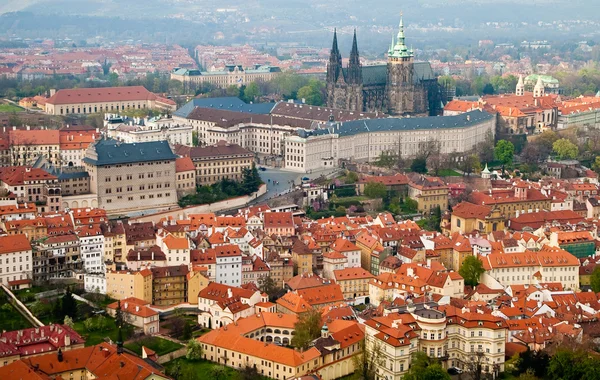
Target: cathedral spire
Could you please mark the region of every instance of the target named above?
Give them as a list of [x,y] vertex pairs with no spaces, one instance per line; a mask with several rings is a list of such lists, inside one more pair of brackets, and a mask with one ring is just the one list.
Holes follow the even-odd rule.
[[362,84],[362,70],[360,60],[359,53],[357,45],[356,28],[354,31],[353,42],[351,51],[349,59],[348,72],[348,83],[357,84]]
[[334,29],[334,33],[333,40],[329,61],[327,67],[327,81],[332,83],[336,82],[339,76],[342,71],[342,60],[341,55],[339,51],[337,37],[337,31],[338,30]]
[[397,39],[391,55],[395,58],[405,58],[412,57],[413,53],[406,47],[405,38],[403,16],[401,12],[400,17],[399,30],[397,35]]

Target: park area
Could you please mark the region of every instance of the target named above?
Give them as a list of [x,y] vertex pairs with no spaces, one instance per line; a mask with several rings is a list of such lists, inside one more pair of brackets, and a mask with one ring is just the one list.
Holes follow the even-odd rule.
[[5,113],[22,112],[25,110],[24,109],[18,106],[12,104],[6,103],[0,103],[0,113]]
[[154,336],[142,336],[144,337],[127,342],[124,346],[128,349],[134,352],[138,355],[142,356],[142,346],[144,346],[155,352],[159,356],[161,356],[178,350],[184,346],[169,340]]
[[[209,378],[217,380],[241,380],[249,378],[260,380],[268,380],[268,377],[258,375],[252,372],[251,368],[244,369],[243,372],[208,361],[204,360],[189,360],[184,357],[170,361],[165,364],[166,374],[176,379],[197,380],[203,380]],[[248,374],[244,373],[247,370]]]

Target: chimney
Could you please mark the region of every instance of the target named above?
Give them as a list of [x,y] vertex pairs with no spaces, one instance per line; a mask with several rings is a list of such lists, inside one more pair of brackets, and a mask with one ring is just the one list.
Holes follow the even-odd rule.
[[63,362],[63,354],[61,349],[59,347],[57,354],[57,358],[58,362]]

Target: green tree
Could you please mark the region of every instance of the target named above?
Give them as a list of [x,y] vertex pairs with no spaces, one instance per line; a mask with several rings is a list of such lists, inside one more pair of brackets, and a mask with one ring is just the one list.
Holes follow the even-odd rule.
[[255,102],[261,96],[261,92],[259,87],[257,83],[255,82],[251,82],[253,83],[248,84],[244,90],[244,98],[243,100],[247,102]]
[[61,306],[63,318],[64,320],[64,316],[66,316],[75,317],[77,312],[77,305],[75,300],[70,290],[71,289],[67,287],[66,294],[62,297]]
[[210,370],[210,377],[215,379],[216,380],[223,380],[227,378],[227,372],[226,368],[222,365],[213,365]]
[[295,334],[292,339],[291,343],[295,348],[303,350],[307,349],[312,341],[320,336],[322,326],[321,319],[321,313],[316,309],[310,309],[300,315],[294,326]]
[[413,172],[420,173],[427,173],[427,159],[418,157],[413,160],[411,164],[410,170]]
[[256,192],[259,188],[262,183],[260,176],[256,167],[253,162],[251,169],[244,168],[242,172],[242,183],[241,185],[243,190],[246,195]]
[[345,182],[348,184],[352,184],[358,182],[359,178],[358,174],[357,173],[352,171],[348,171],[348,172],[346,175],[346,177]]
[[104,315],[100,315],[97,317],[96,324],[97,328],[99,331],[103,331],[106,329],[107,325],[106,317],[102,316]]
[[201,359],[203,354],[202,345],[198,341],[194,339],[190,339],[187,344],[186,347],[186,359],[193,361],[197,361]]
[[186,322],[183,328],[182,337],[181,335],[182,340],[189,340],[191,337],[192,339],[192,327],[190,323],[188,322]]
[[395,166],[398,160],[398,156],[389,152],[383,150],[377,160],[373,163],[375,166],[387,168],[391,168]]
[[377,376],[377,369],[385,364],[385,359],[382,354],[382,347],[378,340],[374,340],[372,345],[368,347],[364,338],[360,343],[360,353],[352,357],[356,375],[357,374],[361,380],[375,380]]
[[434,358],[429,358],[425,353],[419,351],[413,354],[410,367],[404,378],[407,380],[449,380],[451,379],[449,375]]
[[266,293],[269,297],[270,300],[275,300],[277,295],[282,289],[270,275],[269,275],[258,278],[258,286],[261,292]]
[[96,327],[95,320],[92,318],[87,318],[83,323],[84,326],[87,331],[90,332],[96,329]]
[[594,163],[592,164],[592,168],[595,172],[600,174],[600,156],[597,156],[595,159]]
[[368,182],[364,187],[364,192],[365,196],[370,197],[368,198],[375,199],[382,198],[386,195],[387,191],[387,189],[385,185],[381,183],[375,182]]
[[562,139],[556,140],[553,144],[553,150],[557,155],[559,159],[576,159],[579,154],[579,150],[577,146],[572,142],[568,139],[564,138],[560,138]]
[[64,317],[63,324],[71,328],[75,327],[74,326],[74,323],[72,318],[67,315],[67,316]]
[[225,91],[225,92],[227,96],[238,97],[240,96],[240,89],[238,86],[234,85],[230,85]]
[[499,160],[502,164],[502,173],[504,173],[505,165],[509,165],[513,162],[515,149],[513,144],[509,141],[505,140],[499,140],[496,145],[494,150],[494,154],[497,160]]
[[468,156],[462,161],[461,167],[462,171],[466,174],[469,175],[474,172],[476,173],[480,171],[481,171],[481,165],[478,154],[472,154]]
[[494,86],[490,83],[486,83],[488,84],[485,84],[482,90],[482,94],[485,95],[493,95],[495,92]]
[[459,274],[463,277],[465,281],[465,285],[475,286],[479,283],[479,279],[481,275],[485,272],[485,270],[481,261],[478,257],[474,256],[467,256],[463,262],[459,270]]
[[310,105],[321,106],[323,103],[322,84],[317,81],[311,80],[307,85],[300,88],[297,92],[296,98],[299,100],[304,100],[305,103]]
[[600,266],[596,266],[591,276],[590,281],[590,285],[593,291],[597,293],[598,292],[600,292]]

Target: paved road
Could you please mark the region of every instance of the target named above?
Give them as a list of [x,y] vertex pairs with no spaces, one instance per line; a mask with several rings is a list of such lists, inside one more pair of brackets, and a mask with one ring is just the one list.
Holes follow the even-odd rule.
[[279,169],[267,168],[267,171],[259,171],[262,181],[267,184],[267,193],[253,201],[252,204],[260,203],[266,201],[267,199],[275,197],[301,184],[302,178],[306,177],[312,179],[316,178],[322,175],[332,174],[333,170],[320,171],[307,174],[286,171]]

